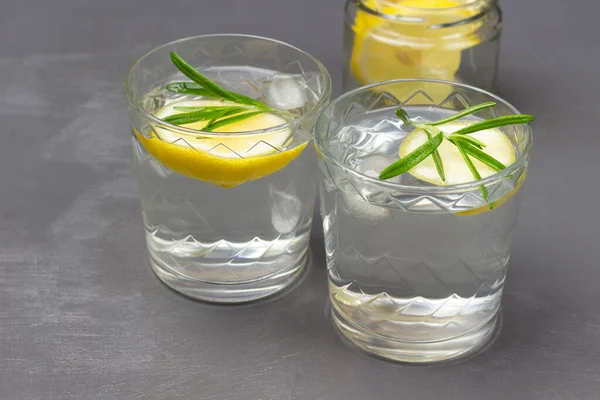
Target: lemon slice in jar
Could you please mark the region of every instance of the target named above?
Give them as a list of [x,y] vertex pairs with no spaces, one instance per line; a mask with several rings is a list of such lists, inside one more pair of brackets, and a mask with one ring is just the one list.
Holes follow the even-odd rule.
[[[474,33],[479,26],[477,22],[431,30],[430,25],[437,23],[442,24],[450,20],[464,20],[472,16],[475,11],[469,9],[453,8],[461,5],[459,1],[449,0],[364,0],[365,7],[385,15],[400,15],[407,19],[414,18],[414,22],[387,20],[361,9],[358,10],[353,28],[355,35],[350,64],[351,73],[361,85],[401,78],[425,78],[456,81],[456,73],[460,66],[462,50],[475,46],[481,41]],[[402,87],[402,93],[395,93],[393,88],[388,91],[402,99],[418,89],[424,90],[437,104],[451,93],[451,88],[437,85],[415,84],[415,88]],[[423,17],[424,10],[446,9],[443,15],[437,16],[429,14],[422,23],[417,18]]]
[[[227,188],[235,187],[249,181],[255,180],[279,171],[300,154],[306,145],[306,142],[288,150],[284,149],[292,140],[292,131],[288,128],[277,129],[264,133],[248,134],[240,133],[270,128],[285,124],[286,120],[274,114],[264,113],[218,128],[211,134],[192,134],[155,126],[148,137],[135,132],[137,138],[141,145],[164,166],[183,175]],[[220,106],[234,104],[220,101],[208,100],[172,102],[155,113],[155,117],[162,118],[177,113],[174,107]],[[200,130],[209,122],[207,120],[184,125],[183,127]],[[230,135],[217,135],[230,132]]]

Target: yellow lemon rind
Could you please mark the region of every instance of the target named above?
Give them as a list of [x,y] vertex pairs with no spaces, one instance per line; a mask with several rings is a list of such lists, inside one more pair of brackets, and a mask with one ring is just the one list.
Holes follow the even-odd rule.
[[481,213],[490,211],[496,209],[501,206],[505,203],[513,196],[519,191],[525,179],[526,173],[520,177],[514,189],[496,201],[485,205],[485,206],[480,207],[469,210],[453,213],[454,215],[461,216],[469,216],[476,215]]
[[277,153],[242,159],[238,159],[219,157],[210,154],[193,148],[165,142],[155,136],[146,137],[134,130],[136,138],[143,147],[164,166],[185,176],[214,184],[224,188],[230,188],[238,186],[246,182],[256,180],[276,172],[284,168],[303,151],[308,142],[299,145],[292,149]]

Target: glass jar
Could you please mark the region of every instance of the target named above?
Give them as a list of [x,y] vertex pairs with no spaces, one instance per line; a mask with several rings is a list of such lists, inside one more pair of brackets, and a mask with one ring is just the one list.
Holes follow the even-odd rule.
[[488,90],[493,89],[497,70],[501,24],[501,12],[496,0],[348,0],[345,9],[344,59],[343,90],[347,91],[363,85],[400,78],[425,78],[452,81],[469,84]]

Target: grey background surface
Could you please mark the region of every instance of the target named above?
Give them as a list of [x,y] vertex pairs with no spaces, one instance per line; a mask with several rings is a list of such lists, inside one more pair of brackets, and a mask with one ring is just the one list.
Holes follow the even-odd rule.
[[375,359],[344,345],[332,330],[327,314],[325,271],[320,229],[315,229],[310,274],[292,293],[278,301],[243,307],[208,306],[185,299],[165,288],[152,275],[146,262],[139,199],[131,165],[130,136],[121,84],[125,72],[136,57],[155,46],[180,37],[208,33],[248,33],[278,38],[311,52],[330,68],[338,95],[341,58],[343,0],[199,0],[53,0],[9,1],[0,4],[0,338],[0,399],[110,399],[297,400],[466,399],[600,399],[600,257],[597,249],[600,230],[599,129],[600,3],[590,0],[504,0],[505,21],[498,90],[521,110],[537,115],[532,166],[525,188],[504,301],[504,328],[488,352],[458,364],[428,367],[401,366]]

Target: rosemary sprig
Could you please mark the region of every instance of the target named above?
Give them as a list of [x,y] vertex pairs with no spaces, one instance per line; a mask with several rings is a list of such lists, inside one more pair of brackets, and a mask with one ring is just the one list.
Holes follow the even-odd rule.
[[217,120],[236,113],[239,112],[239,108],[237,109],[231,108],[233,109],[228,109],[218,112],[211,117],[207,123],[205,127],[205,128],[215,124]]
[[465,109],[450,116],[446,118],[436,121],[428,123],[429,125],[434,126],[440,125],[456,120],[484,109],[490,108],[495,106],[497,104],[494,102],[486,102]]
[[185,61],[176,52],[171,52],[170,55],[171,60],[176,67],[186,76],[206,90],[212,93],[216,96],[235,103],[249,105],[253,105],[260,108],[269,108],[269,107],[253,99],[243,95],[228,91],[222,88],[210,79],[206,77]]
[[[481,180],[481,176],[479,172],[476,168],[472,161],[464,150],[460,141],[454,143],[458,149],[460,153],[472,174],[475,180]],[[488,192],[487,188],[482,184],[479,188],[483,198],[487,203],[488,197]]]
[[[398,161],[385,168],[380,174],[379,178],[385,180],[399,175],[410,170],[431,155],[442,182],[446,181],[443,164],[438,148],[444,139],[456,146],[475,180],[481,180],[481,175],[471,158],[476,159],[498,172],[506,168],[505,165],[483,150],[486,144],[468,134],[503,126],[527,123],[534,121],[534,116],[526,114],[511,115],[493,118],[472,124],[451,133],[446,133],[437,127],[487,108],[495,107],[496,103],[492,102],[486,102],[468,108],[438,121],[423,123],[418,123],[411,120],[407,112],[402,107],[395,110],[396,115],[402,120],[405,125],[424,130],[429,140]],[[480,191],[485,201],[488,201],[488,189],[484,186],[480,186]]]
[[215,97],[214,93],[210,91],[205,89],[201,86],[193,82],[174,82],[166,85],[166,90],[177,93],[192,95],[206,97]]
[[443,140],[443,133],[438,133],[438,134],[416,149],[408,155],[404,157],[400,160],[392,164],[383,170],[380,175],[380,179],[388,179],[401,174],[409,170],[421,162],[440,146]]
[[[432,155],[436,169],[439,175],[443,182],[445,182],[445,176],[442,159],[437,148],[433,151]],[[429,140],[433,139],[432,138],[432,134],[427,129],[423,129],[428,137]]]
[[269,112],[268,110],[260,110],[256,111],[253,111],[241,114],[234,115],[227,118],[221,119],[217,121],[212,119],[203,129],[205,131],[213,131],[218,128],[224,126],[244,120],[256,115]]
[[530,115],[526,114],[521,114],[517,115],[513,115],[498,117],[479,122],[468,126],[452,133],[455,135],[461,135],[473,133],[479,131],[493,128],[503,126],[518,124],[528,123],[533,121],[534,117]]
[[[442,161],[439,152],[436,147],[433,151],[432,155],[436,169],[441,179],[445,182],[445,175]],[[416,125],[410,119],[406,111],[401,108],[397,108],[395,112],[398,117],[402,120],[404,124],[408,126],[412,125]],[[431,130],[435,130],[438,134],[442,132],[439,129],[429,126],[429,129],[423,126],[422,128],[428,137],[431,142],[432,136]]]
[[[491,156],[474,146],[469,143],[462,143],[462,149],[467,153],[498,172],[506,168],[506,166],[495,158]],[[449,139],[456,147],[455,141],[465,140],[461,137],[453,139]]]
[[487,146],[484,143],[477,139],[471,136],[465,135],[458,135],[453,133],[448,136],[448,139],[457,139],[469,142],[470,143],[474,146],[480,149]]
[[267,113],[289,116],[296,116],[296,114],[274,109],[256,100],[241,94],[226,90],[205,76],[189,64],[177,53],[171,51],[170,56],[172,62],[183,74],[193,81],[191,82],[173,82],[166,85],[166,89],[172,92],[218,99],[223,102],[223,106],[177,106],[172,109],[183,112],[163,117],[163,121],[176,125],[183,125],[201,121],[208,121],[202,131],[212,131],[216,129],[260,114]]
[[195,111],[171,115],[163,118],[164,121],[172,124],[179,125],[187,124],[200,121],[209,120],[223,116],[222,114],[226,111],[230,113],[238,113],[248,109],[244,107],[220,106],[215,106],[213,107],[204,107],[201,109]]

